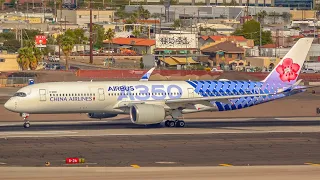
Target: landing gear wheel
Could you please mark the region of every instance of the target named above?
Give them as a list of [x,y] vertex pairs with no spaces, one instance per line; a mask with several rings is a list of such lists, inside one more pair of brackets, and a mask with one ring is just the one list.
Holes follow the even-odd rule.
[[179,121],[176,121],[175,126],[178,127],[184,127],[185,126],[185,122],[181,120],[177,120]]
[[175,127],[175,123],[176,125],[175,121],[169,121],[169,127]]
[[168,120],[165,121],[165,126],[168,127],[170,127],[170,123],[169,125],[170,121]]
[[25,122],[23,126],[25,127],[23,128],[29,128],[30,127],[30,123],[29,122]]

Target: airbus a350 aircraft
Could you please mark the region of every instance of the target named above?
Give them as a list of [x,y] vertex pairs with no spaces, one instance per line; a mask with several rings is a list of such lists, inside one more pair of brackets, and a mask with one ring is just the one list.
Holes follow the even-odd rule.
[[30,114],[78,113],[88,113],[89,118],[108,118],[117,116],[119,114],[130,114],[131,122],[137,124],[157,124],[162,122],[167,116],[171,116],[173,120],[166,120],[164,124],[168,127],[185,127],[185,122],[179,119],[184,113],[192,113],[204,111],[224,111],[241,109],[273,100],[289,96],[304,91],[306,87],[297,85],[302,81],[297,79],[312,43],[313,38],[302,38],[297,42],[268,76],[262,82],[226,80],[198,81],[148,81],[152,70],[145,74],[140,81],[115,81],[93,82],[54,82],[34,84],[24,87],[17,91],[18,92],[5,103],[5,108],[11,111],[19,113],[24,117],[24,127],[27,128],[31,126],[27,119]]

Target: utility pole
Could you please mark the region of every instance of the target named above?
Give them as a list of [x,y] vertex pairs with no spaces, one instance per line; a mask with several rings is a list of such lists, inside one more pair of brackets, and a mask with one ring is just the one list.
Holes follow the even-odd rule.
[[[60,2],[59,5],[60,13],[60,17],[59,21],[60,25],[60,36],[62,33],[62,21],[61,23],[62,15],[62,0],[58,1]],[[61,57],[61,41],[60,43],[61,39],[60,37],[59,40],[58,44],[59,48],[59,60]]]
[[92,0],[90,0],[90,64],[93,64],[93,48],[92,39],[93,41],[92,36],[93,31],[92,24]]
[[261,22],[259,23],[260,25],[260,36],[259,34],[260,40],[259,50],[259,54],[261,57],[261,53],[262,41],[262,29]]

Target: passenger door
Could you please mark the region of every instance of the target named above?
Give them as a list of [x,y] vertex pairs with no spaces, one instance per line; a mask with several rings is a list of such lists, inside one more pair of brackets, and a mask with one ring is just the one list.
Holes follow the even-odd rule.
[[192,88],[188,88],[188,96],[189,98],[193,98],[194,96],[194,89]]
[[105,96],[104,89],[102,88],[98,88],[98,97],[99,101],[104,101],[105,100]]
[[46,101],[46,89],[39,89],[40,101]]

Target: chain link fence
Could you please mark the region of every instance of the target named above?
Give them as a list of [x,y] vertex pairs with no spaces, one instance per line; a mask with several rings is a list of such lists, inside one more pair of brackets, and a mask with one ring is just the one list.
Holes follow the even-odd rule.
[[6,86],[10,87],[15,86],[20,86],[27,85],[29,83],[29,79],[34,79],[34,77],[9,77],[5,78],[0,78],[0,82],[1,86],[7,87]]

